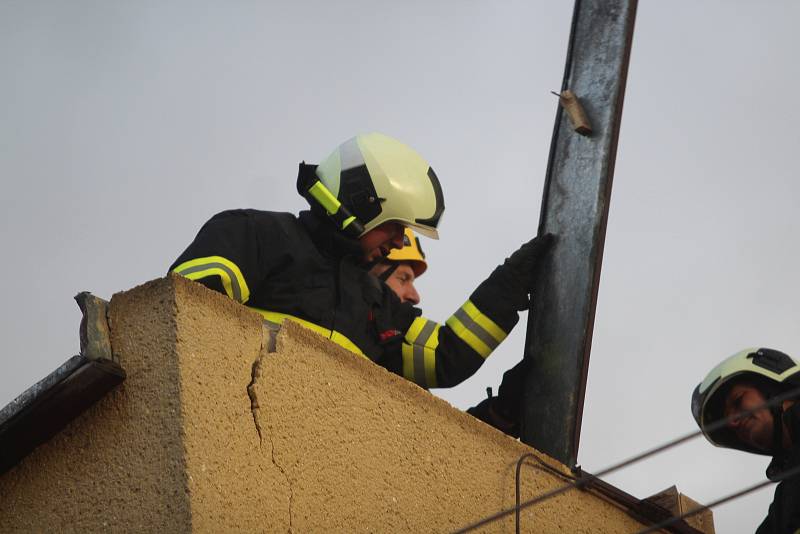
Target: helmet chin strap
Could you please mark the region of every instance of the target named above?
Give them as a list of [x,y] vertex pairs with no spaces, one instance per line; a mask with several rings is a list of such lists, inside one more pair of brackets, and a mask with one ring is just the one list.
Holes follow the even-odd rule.
[[397,269],[399,265],[397,262],[392,262],[389,266],[385,271],[378,276],[378,278],[385,283],[392,274]]
[[369,271],[376,266],[380,264],[384,264],[388,265],[387,269],[376,277],[385,283],[398,267],[400,263],[394,262],[388,262],[382,257],[373,260],[365,263],[363,267],[365,270]]

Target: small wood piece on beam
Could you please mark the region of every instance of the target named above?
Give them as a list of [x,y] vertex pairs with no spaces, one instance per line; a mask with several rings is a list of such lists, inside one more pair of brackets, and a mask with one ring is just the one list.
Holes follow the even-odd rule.
[[592,128],[590,123],[577,96],[572,91],[567,89],[562,92],[559,96],[559,101],[561,105],[567,113],[575,131],[581,135],[588,136],[592,133]]

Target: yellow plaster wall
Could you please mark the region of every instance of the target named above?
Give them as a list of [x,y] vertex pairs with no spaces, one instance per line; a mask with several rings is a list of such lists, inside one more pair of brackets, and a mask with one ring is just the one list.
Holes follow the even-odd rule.
[[[711,509],[705,509],[703,511],[691,516],[686,519],[687,524],[701,531],[705,534],[715,534],[715,529],[713,521],[713,514]],[[691,512],[696,510],[703,505],[682,494],[679,494],[679,506],[678,515]]]
[[6,532],[107,531],[155,531],[160,524],[164,531],[190,531],[191,513],[186,487],[186,470],[183,449],[178,356],[175,343],[174,287],[159,280],[116,297],[111,313],[113,342],[127,372],[127,379],[120,387],[102,399],[51,440],[38,448],[13,469],[0,477],[0,529]]
[[[259,316],[226,298],[179,277],[166,277],[114,296],[110,303],[112,347],[129,376],[121,386],[0,479],[0,530],[10,532],[50,531],[345,532],[449,532],[514,504],[514,469],[518,457],[534,450],[503,435],[416,386],[294,324],[282,329],[275,354],[265,352]],[[614,505],[588,492],[572,491],[522,512],[522,531],[542,533],[634,532],[643,527]],[[538,467],[524,467],[522,500],[562,485],[563,479]],[[483,528],[481,532],[514,532],[513,516]]]

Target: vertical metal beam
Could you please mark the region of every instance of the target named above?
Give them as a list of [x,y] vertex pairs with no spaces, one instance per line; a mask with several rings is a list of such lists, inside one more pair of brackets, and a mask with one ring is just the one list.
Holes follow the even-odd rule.
[[562,90],[569,89],[578,96],[591,123],[593,132],[589,137],[574,132],[566,113],[558,109],[548,164],[539,230],[556,234],[556,242],[534,290],[532,309],[529,317],[525,356],[528,369],[522,412],[522,440],[570,466],[576,464],[597,294],[616,151],[635,16],[637,0],[576,0]]

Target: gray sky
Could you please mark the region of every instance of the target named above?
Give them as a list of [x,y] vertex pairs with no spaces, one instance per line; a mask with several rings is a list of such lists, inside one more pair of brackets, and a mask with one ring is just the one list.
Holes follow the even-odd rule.
[[[80,314],[71,297],[83,289],[105,298],[161,275],[211,214],[234,206],[296,212],[305,206],[293,187],[299,160],[320,161],[335,145],[358,132],[381,131],[409,143],[430,160],[443,184],[447,207],[438,242],[423,242],[432,267],[418,283],[426,315],[443,322],[493,268],[535,232],[556,101],[549,91],[560,88],[572,2],[175,2],[39,1],[0,1],[0,240],[6,297],[0,311],[4,349],[0,362],[0,406],[77,352]],[[692,389],[716,362],[744,347],[763,345],[800,355],[797,324],[800,289],[794,273],[798,260],[797,173],[800,73],[796,28],[800,7],[796,1],[640,1],[608,227],[579,459],[585,470],[594,471],[695,428],[688,406]],[[700,439],[611,476],[609,481],[641,498],[672,485],[699,501],[708,501],[762,479],[768,459],[716,448]],[[482,399],[486,385],[497,386],[501,373],[521,357],[525,319],[475,377],[453,390],[436,392],[462,409]],[[772,487],[715,510],[717,532],[751,533],[765,514]]]

